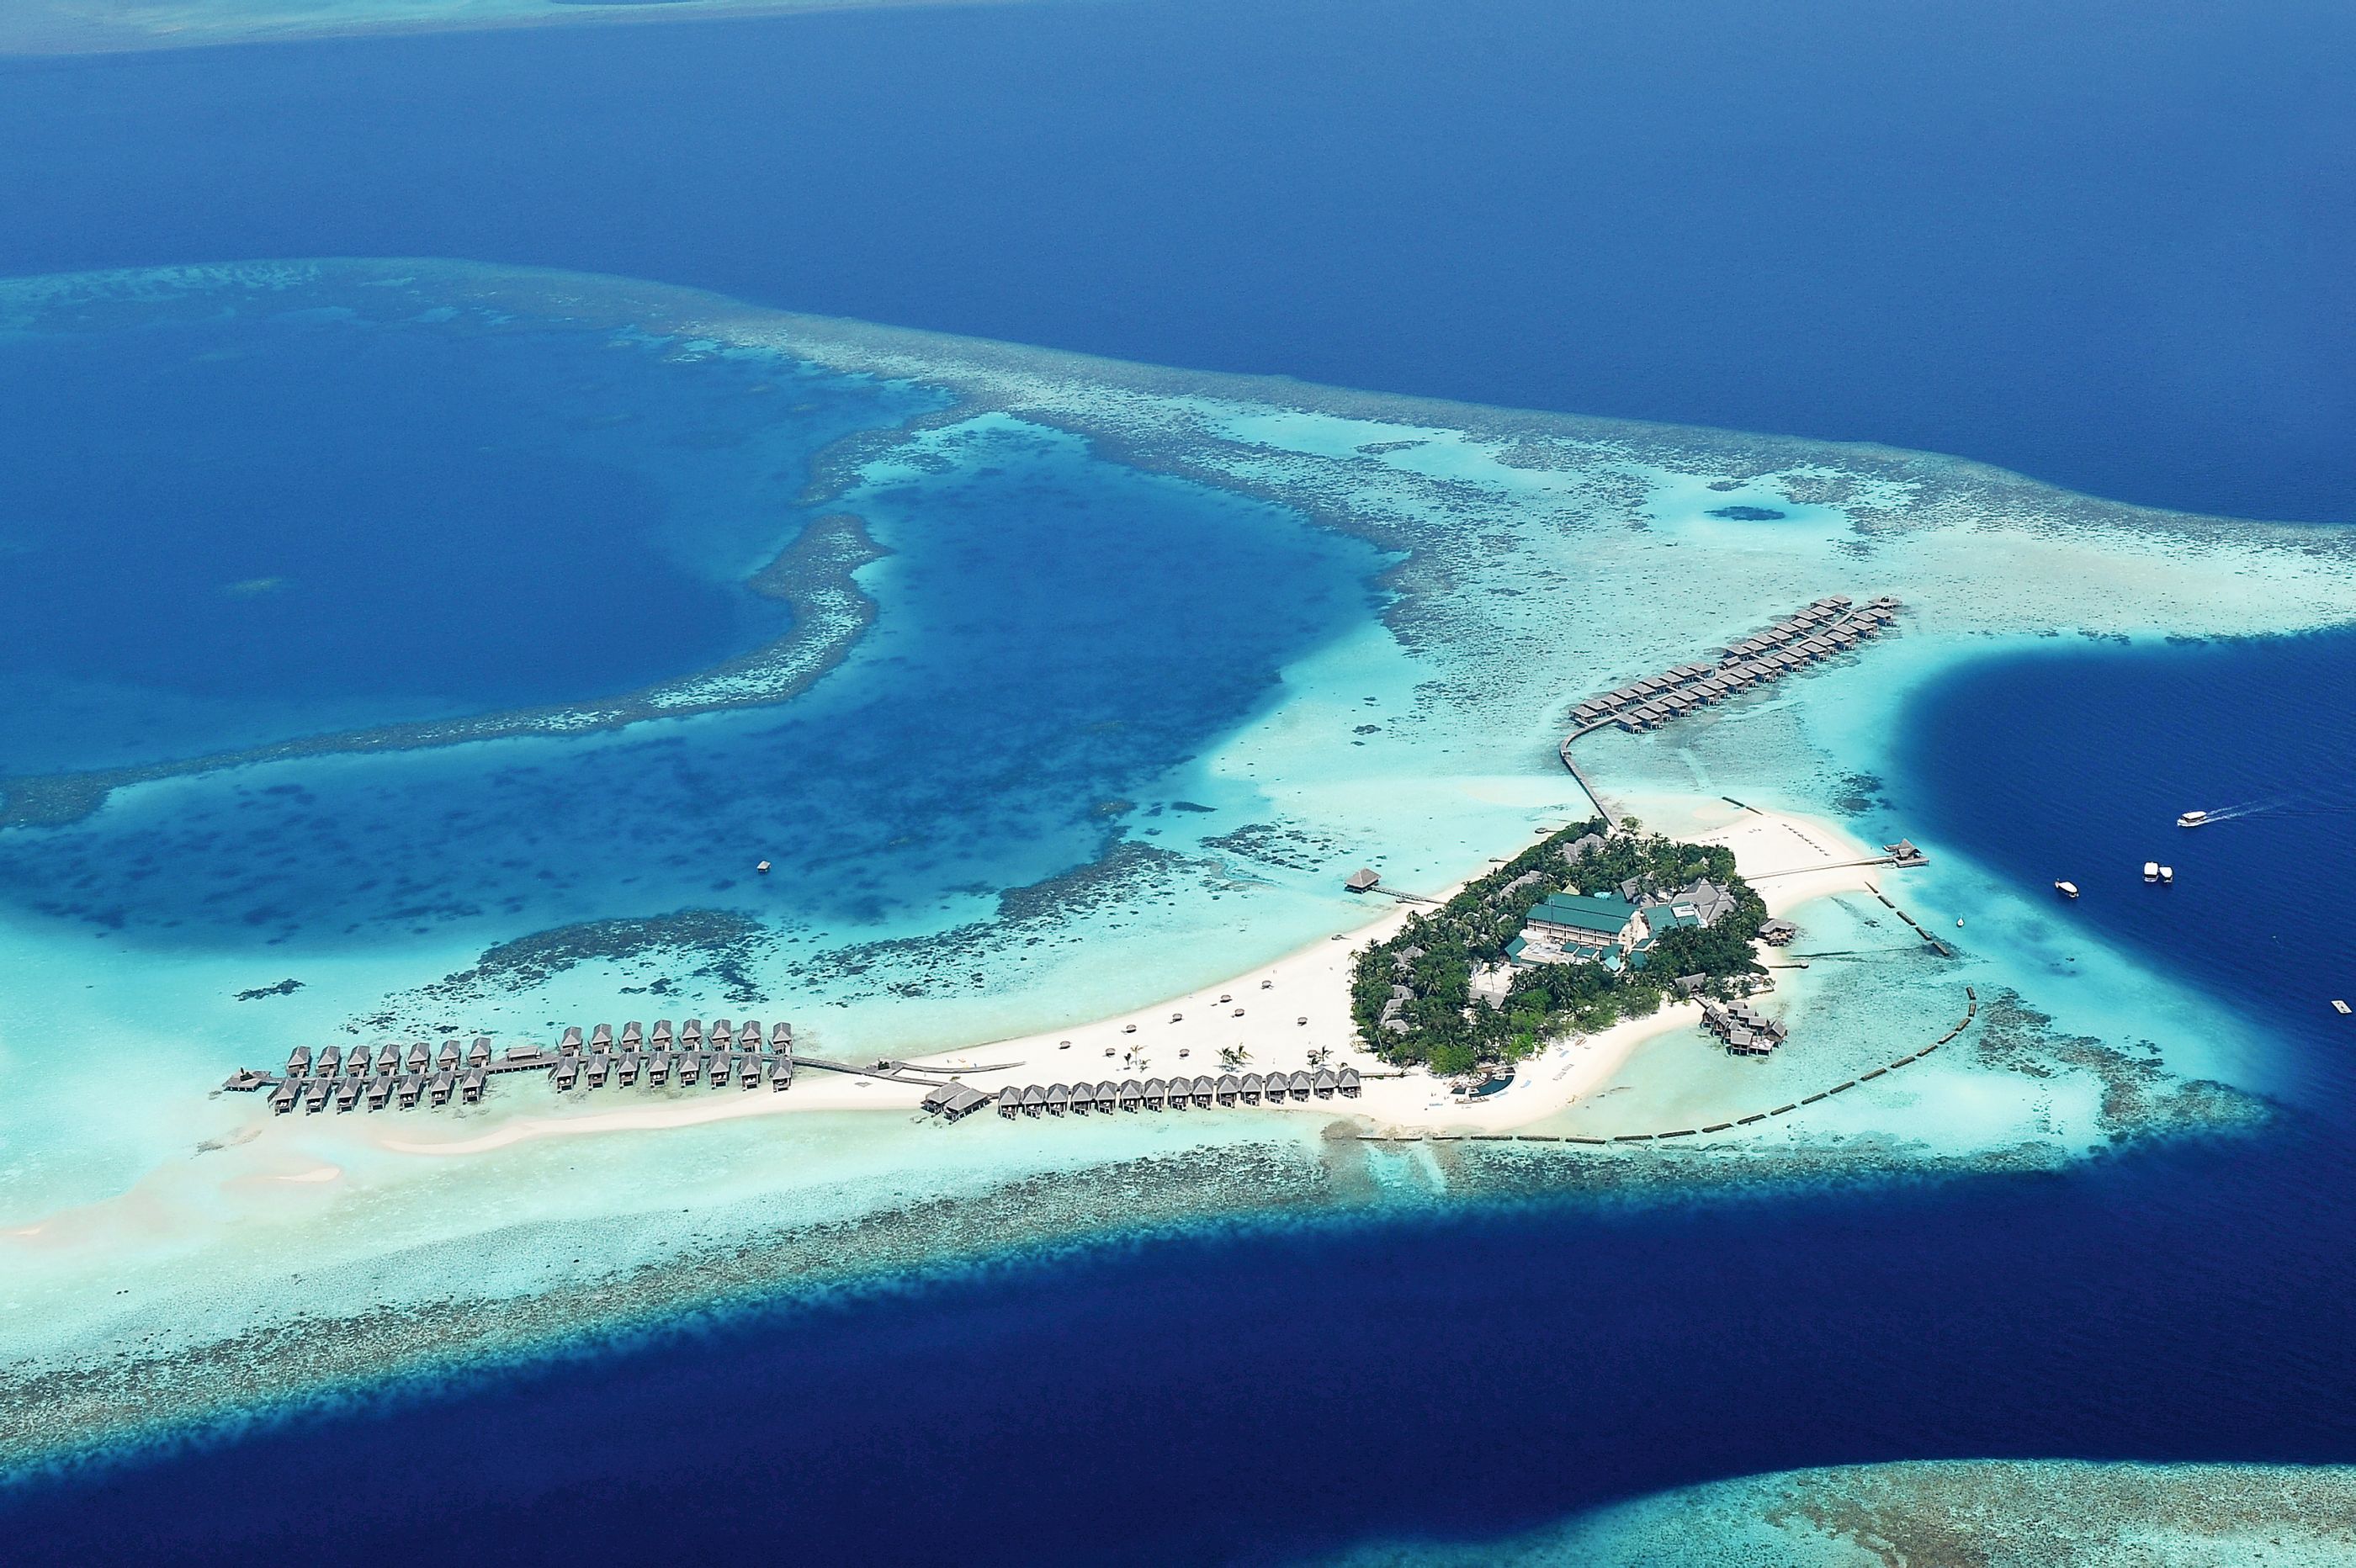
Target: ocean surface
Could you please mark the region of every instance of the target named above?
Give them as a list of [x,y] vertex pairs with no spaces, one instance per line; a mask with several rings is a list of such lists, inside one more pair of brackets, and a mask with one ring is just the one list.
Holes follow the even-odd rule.
[[2107,496],[2229,516],[2356,520],[2342,433],[2355,416],[2356,308],[2338,274],[2356,236],[2356,102],[2332,88],[2356,72],[2356,17],[2327,0],[2217,6],[1997,0],[1934,14],[1853,0],[1768,13],[1720,0],[1613,7],[1539,0],[1117,0],[840,14],[782,21],[523,30],[0,63],[0,274],[282,256],[440,254],[690,283],[784,307],[1171,364],[1589,413],[1875,442],[1977,458]]
[[[2351,231],[2344,13],[1990,7],[1954,27],[1839,6],[1771,27],[1735,6],[1012,6],[0,64],[0,273],[307,255],[437,255],[605,271],[819,311],[1187,366],[1947,451],[2123,500],[2252,517],[2356,519],[2342,433],[2356,412],[2356,329],[2335,266]],[[499,1373],[440,1377],[0,1496],[10,1561],[412,1563],[433,1552],[533,1561],[1272,1562],[1501,1537],[1668,1487],[1804,1466],[1985,1456],[2356,1464],[2356,1025],[2326,1004],[2356,994],[2356,633],[2286,639],[1995,644],[1917,690],[1874,744],[1860,821],[1910,832],[2046,912],[1969,906],[2072,1019],[2138,1000],[2263,1061],[2274,1113],[2258,1135],[2155,1140],[2056,1170],[1378,1211],[1347,1223],[1253,1222],[1008,1258]],[[847,496],[886,555],[858,577],[883,607],[834,677],[795,700],[580,740],[294,763],[145,788],[65,828],[0,833],[0,909],[21,976],[0,1009],[11,1211],[137,1189],[150,1136],[186,1113],[176,1081],[146,1074],[80,1147],[44,1141],[66,1090],[28,1042],[34,1020],[175,1008],[184,1055],[126,1035],[123,1061],[205,1068],[284,1029],[547,927],[702,911],[765,923],[862,1044],[1029,986],[1003,1023],[1037,1027],[1039,993],[1217,977],[1230,951],[1322,937],[1345,841],[1181,888],[1112,886],[1087,941],[983,943],[1009,890],[1070,905],[1107,845],[1215,844],[1278,778],[1369,778],[1416,801],[1392,741],[1483,700],[1477,666],[1436,695],[1366,641],[1398,558],[1268,498],[1135,464],[1071,433],[986,415],[863,473]],[[787,624],[745,581],[813,521],[807,485],[831,443],[921,413],[929,390],[551,320],[370,315],[353,297],[124,323],[80,338],[0,337],[0,551],[11,567],[0,773],[119,765],[315,733],[609,697],[740,656]],[[1485,816],[1365,812],[1430,868],[1554,802],[1495,791]],[[1644,526],[1740,560],[1747,526],[1825,528],[1829,513],[1740,490],[1784,517],[1708,523],[1678,492]],[[582,982],[734,993],[727,965],[593,972]],[[1268,738],[1291,702],[1317,707],[1314,769]],[[418,1017],[473,1028],[497,1003],[424,997]],[[1543,736],[1492,746],[1545,772]],[[287,975],[301,994],[230,1003]]]

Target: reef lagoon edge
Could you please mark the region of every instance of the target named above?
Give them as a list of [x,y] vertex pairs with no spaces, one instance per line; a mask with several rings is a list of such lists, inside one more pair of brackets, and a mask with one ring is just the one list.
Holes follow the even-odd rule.
[[[836,1052],[946,1057],[1012,1039],[1026,1051],[1226,986],[1249,997],[1286,956],[1347,951],[1366,922],[1338,874],[1380,845],[1386,882],[1433,896],[1585,805],[1551,753],[1570,702],[1702,651],[1824,592],[1895,592],[1910,607],[1897,641],[1663,735],[1598,736],[1590,766],[1648,825],[1697,837],[1777,821],[1840,843],[1903,834],[1907,803],[1884,776],[1904,704],[1947,669],[2065,635],[2126,640],[2302,633],[2356,620],[2356,543],[2348,530],[2189,517],[2069,496],[2000,471],[1926,454],[1466,407],[1171,370],[772,313],[651,284],[435,262],[385,261],[186,269],[11,284],[16,330],[38,330],[41,309],[144,311],[362,291],[403,311],[581,319],[660,344],[664,358],[776,358],[946,393],[931,412],[830,447],[805,497],[855,517],[914,475],[982,463],[1010,441],[1084,443],[1094,463],[1236,497],[1364,546],[1376,613],[1307,640],[1240,721],[1134,792],[1197,807],[1159,816],[1151,848],[1117,815],[1093,827],[1096,853],[1038,897],[961,893],[956,917],[897,908],[825,950],[800,912],[738,909],[723,977],[684,983],[675,1007],[716,1011],[738,986],[801,1019]],[[1783,976],[1825,1070],[1946,1029],[1968,984],[1992,1016],[1890,1096],[1850,1095],[1783,1128],[1772,1147],[1597,1152],[1505,1144],[1365,1143],[1362,1134],[1462,1119],[1457,1106],[1067,1125],[918,1126],[881,1090],[873,1109],[601,1128],[594,1169],[576,1168],[582,1139],[507,1136],[584,1115],[527,1089],[477,1107],[454,1154],[398,1119],[274,1122],[252,1101],[202,1097],[227,1069],[327,1030],[370,1036],[429,1028],[455,1008],[506,1033],[615,1011],[615,993],[678,976],[696,933],[636,950],[582,951],[490,991],[430,990],[539,926],[473,918],[422,939],[289,952],[306,986],[275,1015],[222,1004],[241,954],[132,927],[100,957],[58,913],[11,910],[0,936],[38,975],[105,983],[88,1017],[66,1030],[23,997],[0,1011],[0,1050],[34,1070],[97,1039],[132,1041],[146,1073],[101,1152],[72,1147],[89,1115],[65,1088],[35,1089],[7,1128],[44,1150],[1,1186],[11,1374],[0,1446],[18,1465],[302,1393],[281,1373],[221,1374],[357,1314],[372,1336],[348,1363],[313,1362],[319,1388],[519,1352],[825,1278],[854,1232],[874,1248],[839,1276],[872,1278],[1004,1247],[1011,1228],[1049,1243],[1271,1209],[1418,1211],[1441,1197],[1736,1189],[1918,1172],[2052,1171],[2161,1133],[2244,1133],[2297,1096],[2248,1023],[1931,841],[1932,864],[1887,888],[1961,950],[1950,964],[1899,944],[1875,901],[1830,880],[1789,907],[1813,927],[1889,956]],[[105,846],[145,814],[273,778],[333,795],[337,782],[635,743],[650,732],[729,734],[726,712],[573,740],[558,731],[417,752],[287,758],[124,788],[88,816],[8,830],[17,844]],[[1497,1125],[1564,1133],[1624,1115],[1700,1116],[1758,1087],[1691,1037],[1638,1040],[1571,1104],[1499,1102]],[[946,931],[964,961],[991,965],[1054,932],[1056,955],[988,988],[947,989],[928,966]],[[886,626],[907,549],[852,570]],[[862,679],[862,635],[784,707]],[[2051,946],[2066,939],[2073,977],[2056,982]],[[1302,1041],[1344,1050],[1333,1021]]]

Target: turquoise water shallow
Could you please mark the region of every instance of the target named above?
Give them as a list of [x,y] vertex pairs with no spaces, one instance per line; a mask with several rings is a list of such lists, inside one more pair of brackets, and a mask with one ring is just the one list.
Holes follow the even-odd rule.
[[[1897,758],[1902,709],[1952,670],[2063,631],[2107,638],[2303,630],[2356,616],[2344,536],[2119,508],[1945,459],[1234,381],[803,317],[625,282],[443,265],[337,263],[56,281],[12,295],[18,329],[37,338],[92,313],[163,360],[207,345],[393,321],[429,346],[377,357],[422,405],[499,385],[452,347],[596,360],[605,378],[558,410],[627,407],[632,418],[583,433],[545,410],[484,412],[638,474],[631,524],[566,534],[564,508],[508,541],[511,575],[560,536],[629,623],[638,592],[728,597],[819,516],[854,515],[881,553],[851,575],[872,612],[816,684],[780,703],[698,673],[685,646],[618,652],[613,674],[701,692],[706,711],[569,735],[562,691],[533,684],[534,636],[465,669],[476,707],[524,692],[540,705],[527,731],[472,745],[315,752],[116,789],[89,816],[0,833],[11,967],[32,980],[0,997],[2,1230],[15,1266],[0,1327],[25,1367],[70,1374],[129,1344],[171,1369],[164,1416],[295,1392],[186,1370],[279,1321],[385,1310],[412,1325],[384,1371],[829,1275],[827,1226],[884,1238],[837,1252],[846,1270],[1283,1205],[1419,1208],[1467,1193],[1684,1180],[1634,1161],[1491,1181],[1477,1162],[1340,1151],[1312,1120],[922,1128],[848,1114],[530,1143],[435,1160],[399,1147],[401,1118],[271,1119],[254,1101],[207,1093],[233,1066],[277,1061],[291,1044],[445,1031],[526,1038],[590,1019],[757,1012],[834,1054],[948,1050],[1110,1014],[1223,979],[1365,921],[1339,880],[1369,861],[1398,887],[1435,891],[1585,805],[1551,751],[1570,700],[1697,654],[1822,593],[1899,593],[1910,608],[1893,644],[1662,737],[1597,737],[1590,761],[1619,801],[1671,830],[1712,831],[1739,814],[1721,795],[1837,818],[1871,842],[1915,828]],[[1857,1066],[1950,1027],[1970,983],[2004,1021],[2003,1051],[1944,1056],[1888,1093],[1853,1095],[1703,1157],[1701,1182],[2069,1166],[2157,1131],[2239,1131],[2299,1086],[2265,1035],[2096,930],[2072,931],[2065,981],[2051,920],[2016,883],[1932,836],[1934,865],[1891,888],[1932,924],[1967,923],[1952,966],[1901,947],[1784,977],[1822,1041],[1766,1075]],[[1612,1105],[1682,1118],[1772,1087],[1673,1038],[1638,1056]],[[125,1422],[117,1396],[86,1381],[12,1435],[19,1455]],[[380,517],[304,580],[376,615],[365,555],[413,539]],[[185,735],[184,757],[353,715],[310,709],[294,679],[284,707]],[[1893,932],[1853,896],[1803,915],[1813,941],[1863,953]],[[380,464],[372,424],[322,400],[308,451]],[[507,477],[464,462],[437,474],[459,515],[504,515]],[[568,1112],[541,1091],[505,1088],[459,1129]],[[1141,1164],[1209,1150],[1230,1172],[1155,1190]],[[1049,1175],[1073,1198],[1003,1213],[1001,1198]],[[172,675],[198,685],[215,640],[196,625]],[[102,1101],[66,1067],[97,1052],[120,1071]],[[163,467],[194,424],[158,420],[145,462]],[[722,660],[765,630],[755,617],[705,650]],[[59,580],[102,584],[104,563],[70,560]],[[418,431],[476,426],[454,406]],[[231,530],[237,490],[205,516]]]

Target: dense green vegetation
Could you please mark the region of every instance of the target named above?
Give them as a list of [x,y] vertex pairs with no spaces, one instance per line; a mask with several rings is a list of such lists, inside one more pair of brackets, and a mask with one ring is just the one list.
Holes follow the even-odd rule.
[[[1472,883],[1443,906],[1411,916],[1398,933],[1359,955],[1353,980],[1353,1016],[1363,1041],[1387,1061],[1425,1064],[1440,1073],[1456,1074],[1526,1057],[1548,1036],[1602,1029],[1622,1018],[1655,1012],[1678,976],[1702,975],[1713,995],[1736,995],[1761,969],[1752,947],[1766,910],[1755,892],[1736,874],[1732,851],[1644,834],[1633,818],[1609,838],[1600,819],[1555,833]],[[1515,970],[1501,1008],[1473,1000],[1469,986],[1475,966],[1500,964],[1536,904],[1556,891],[1608,892],[1638,877],[1672,891],[1705,878],[1730,890],[1736,909],[1709,927],[1681,927],[1660,933],[1642,967],[1618,974],[1597,963],[1540,965]],[[1405,1030],[1383,1027],[1396,986],[1408,988],[1395,1015]]]

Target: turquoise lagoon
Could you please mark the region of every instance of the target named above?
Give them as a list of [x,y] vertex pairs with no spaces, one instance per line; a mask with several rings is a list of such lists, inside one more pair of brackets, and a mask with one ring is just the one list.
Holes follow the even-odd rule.
[[[562,1022],[723,1013],[792,1019],[813,1050],[841,1057],[942,1051],[1095,1018],[1216,981],[1366,920],[1339,880],[1364,861],[1403,888],[1436,891],[1585,807],[1551,751],[1570,701],[1709,648],[1821,593],[1899,593],[1905,635],[1854,661],[1658,737],[1598,737],[1590,757],[1608,795],[1665,827],[1708,828],[1748,803],[1839,818],[1868,840],[1910,831],[1892,741],[1910,697],[1960,664],[2048,642],[2303,631],[2356,618],[2346,534],[2141,512],[1937,456],[1389,399],[1155,368],[781,314],[625,281],[434,263],[321,262],[60,279],[11,285],[0,358],[72,356],[149,417],[59,425],[57,452],[167,468],[224,433],[175,397],[253,356],[332,381],[350,343],[418,404],[476,400],[403,428],[404,453],[463,510],[421,565],[400,511],[341,511],[335,534],[217,505],[205,526],[269,549],[175,557],[188,583],[287,585],[201,605],[87,667],[62,630],[48,646],[50,690],[12,723],[0,933],[16,983],[0,998],[1,1339],[47,1405],[12,1404],[10,1454],[302,1390],[281,1380],[190,1378],[284,1325],[356,1317],[399,1323],[412,1360],[666,1315],[734,1294],[1127,1227],[1503,1189],[1464,1162],[1367,1155],[1306,1119],[913,1126],[894,1115],[792,1115],[423,1158],[394,1147],[384,1116],[277,1120],[218,1082],[300,1043],[452,1032],[538,1039]],[[1559,1167],[1579,1186],[2071,1162],[2155,1131],[2239,1127],[2299,1090],[2257,1031],[1936,841],[1933,865],[1890,890],[1964,953],[1938,965],[1855,897],[1804,912],[1812,940],[1852,955],[1785,978],[1824,1045],[1769,1069],[1796,1074],[1923,1043],[1955,1021],[1965,983],[1986,997],[2003,1048],[1947,1053],[1887,1093],[1854,1095],[1672,1165],[1648,1157]],[[1574,1120],[1701,1112],[1765,1086],[1683,1036],[1660,1041]],[[300,613],[293,592],[398,625],[363,692],[261,637],[225,635],[222,616]],[[484,594],[561,550],[594,582],[548,602],[540,631],[456,654]],[[436,443],[516,446],[618,476],[588,497]],[[30,539],[51,580],[94,597],[134,563],[83,551],[71,535]],[[377,431],[327,397],[310,443],[322,464],[386,460]],[[542,1089],[506,1087],[460,1126],[563,1111]],[[554,365],[571,391],[511,408],[498,390]],[[652,604],[686,605],[702,637],[650,638]],[[803,560],[797,542],[855,526],[860,549]],[[796,599],[749,591],[777,560],[796,560]],[[778,645],[800,661],[775,680],[742,661]],[[369,1369],[318,1362],[322,1383],[411,1364],[380,1354]],[[403,572],[450,592],[380,603]],[[545,662],[546,637],[597,656]]]

